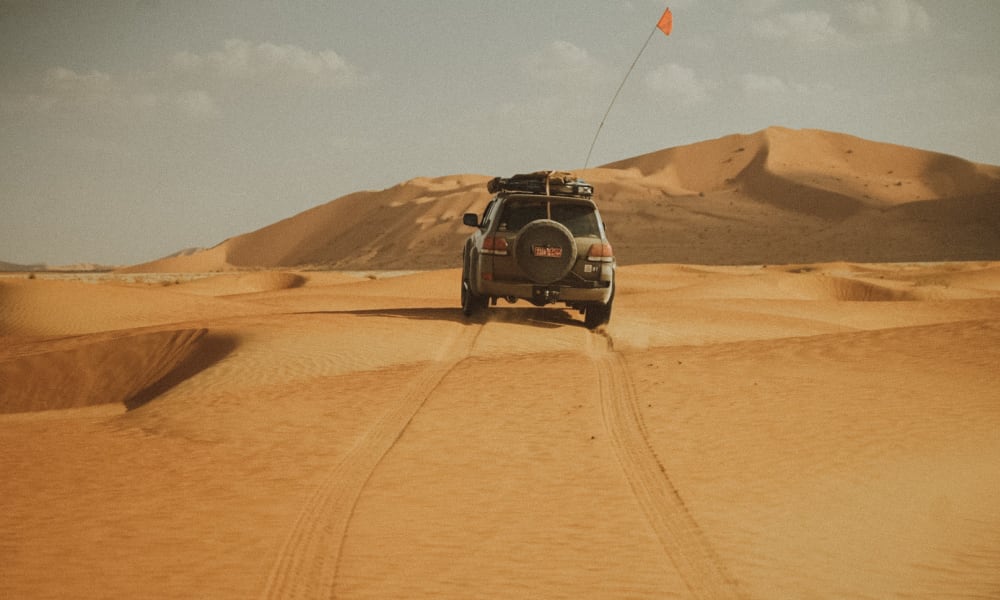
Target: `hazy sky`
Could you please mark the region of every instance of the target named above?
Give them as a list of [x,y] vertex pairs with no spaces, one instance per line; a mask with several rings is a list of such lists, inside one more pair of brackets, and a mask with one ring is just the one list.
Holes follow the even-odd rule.
[[[504,175],[531,170],[582,168],[595,131],[617,86],[668,3],[657,0],[332,0],[326,1],[210,0],[0,0],[0,262],[64,264],[81,261],[120,264],[148,261],[190,246],[210,246],[354,191],[386,188],[414,177],[469,173]],[[855,0],[673,0],[674,32],[669,38],[656,31],[609,115],[589,164],[593,166],[655,150],[778,125],[824,129],[957,155],[977,162],[1000,163],[1000,0]]]

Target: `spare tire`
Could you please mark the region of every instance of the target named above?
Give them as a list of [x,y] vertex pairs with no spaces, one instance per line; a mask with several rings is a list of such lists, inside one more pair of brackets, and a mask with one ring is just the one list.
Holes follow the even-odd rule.
[[546,219],[540,219],[529,223],[520,230],[514,244],[514,253],[516,261],[521,270],[531,281],[541,284],[550,284],[560,280],[570,271],[577,259],[577,247],[572,233],[564,226],[558,222]]

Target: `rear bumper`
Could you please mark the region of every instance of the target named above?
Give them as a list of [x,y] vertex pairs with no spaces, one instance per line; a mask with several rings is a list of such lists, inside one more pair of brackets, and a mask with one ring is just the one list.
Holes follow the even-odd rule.
[[479,281],[480,289],[477,293],[482,296],[499,297],[514,297],[527,300],[540,305],[561,302],[570,304],[574,303],[595,302],[607,303],[611,297],[612,291],[611,281],[594,281],[591,286],[583,287],[555,284],[545,285],[517,282],[489,281]]

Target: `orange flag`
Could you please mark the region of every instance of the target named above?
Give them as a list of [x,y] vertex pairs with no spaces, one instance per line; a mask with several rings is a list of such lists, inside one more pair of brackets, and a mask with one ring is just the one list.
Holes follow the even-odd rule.
[[672,14],[668,6],[657,24],[657,26],[664,34],[669,36],[672,30],[673,21]]

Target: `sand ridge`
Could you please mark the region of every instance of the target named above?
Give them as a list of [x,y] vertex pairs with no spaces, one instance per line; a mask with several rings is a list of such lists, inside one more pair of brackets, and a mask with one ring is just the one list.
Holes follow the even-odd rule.
[[[595,185],[595,196],[622,264],[667,263],[716,264],[778,264],[833,261],[886,262],[996,260],[1000,255],[1000,210],[1000,166],[978,164],[956,157],[819,130],[772,127],[750,134],[739,134],[653,152],[576,173]],[[355,192],[258,230],[225,240],[211,249],[130,267],[124,271],[224,271],[236,268],[433,269],[461,266],[459,249],[471,230],[462,224],[463,212],[482,212],[490,198],[485,184],[493,175],[462,174],[410,180],[386,189]]]
[[149,388],[187,361],[200,366],[204,361],[192,356],[197,351],[200,339],[208,332],[204,329],[181,329],[126,335],[69,337],[44,344],[40,343],[21,345],[6,349],[0,356],[0,413],[15,413],[80,407],[96,404],[120,404],[126,407],[137,408],[160,392]]

